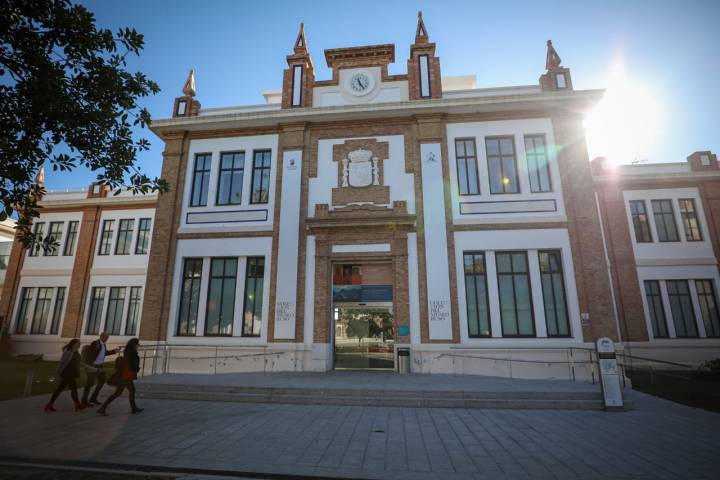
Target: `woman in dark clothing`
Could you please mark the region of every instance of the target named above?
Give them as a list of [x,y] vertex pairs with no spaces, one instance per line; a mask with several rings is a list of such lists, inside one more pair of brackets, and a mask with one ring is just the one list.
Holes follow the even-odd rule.
[[80,411],[84,409],[84,405],[79,402],[78,398],[76,380],[79,376],[81,359],[78,352],[81,344],[79,339],[75,338],[63,347],[63,353],[57,371],[57,375],[60,380],[58,386],[52,395],[49,402],[45,407],[45,412],[55,412],[53,405],[57,398],[66,386],[70,387],[71,396],[75,404],[75,411]]
[[116,390],[111,396],[107,398],[98,411],[99,415],[107,416],[106,409],[111,402],[121,395],[123,391],[127,388],[129,395],[129,400],[131,408],[131,413],[138,413],[144,410],[135,404],[135,387],[133,382],[137,377],[137,373],[140,369],[140,362],[137,350],[140,341],[136,338],[131,338],[126,345],[123,354],[123,361],[121,363],[122,368],[120,372],[115,372],[120,374],[119,383]]

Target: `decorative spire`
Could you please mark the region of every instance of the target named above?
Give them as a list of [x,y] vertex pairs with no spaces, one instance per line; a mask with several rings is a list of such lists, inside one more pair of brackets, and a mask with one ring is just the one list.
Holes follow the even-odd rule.
[[183,94],[189,97],[194,97],[196,93],[195,82],[195,78],[194,69],[191,69],[182,90]]
[[299,32],[294,45],[294,54],[307,54],[307,44],[304,31],[304,23],[301,23]]
[[38,185],[40,187],[44,187],[45,181],[45,170],[44,166],[45,165],[41,166],[35,178],[34,183]]
[[561,65],[561,59],[554,48],[551,40],[547,40],[547,47],[546,66],[546,70],[549,71],[555,69]]
[[418,13],[418,18],[416,32],[415,43],[428,43],[429,39],[426,27],[423,20],[421,10]]

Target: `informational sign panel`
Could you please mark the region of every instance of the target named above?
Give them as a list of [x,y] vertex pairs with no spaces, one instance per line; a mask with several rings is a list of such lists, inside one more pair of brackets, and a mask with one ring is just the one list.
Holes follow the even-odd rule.
[[596,345],[603,398],[606,410],[622,409],[624,404],[623,401],[620,380],[620,373],[618,367],[613,341],[605,336],[597,340]]

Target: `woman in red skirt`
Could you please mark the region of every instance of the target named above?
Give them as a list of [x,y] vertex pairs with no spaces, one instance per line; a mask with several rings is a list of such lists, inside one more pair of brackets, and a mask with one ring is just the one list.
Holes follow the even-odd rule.
[[140,369],[140,362],[137,350],[140,341],[136,338],[131,338],[126,345],[123,354],[123,359],[119,373],[120,377],[116,390],[111,396],[107,398],[98,411],[99,415],[107,416],[106,409],[111,402],[121,395],[123,391],[127,388],[129,395],[129,400],[131,408],[131,413],[138,413],[144,410],[142,408],[138,408],[135,402],[135,387],[133,382],[137,377],[137,373]]

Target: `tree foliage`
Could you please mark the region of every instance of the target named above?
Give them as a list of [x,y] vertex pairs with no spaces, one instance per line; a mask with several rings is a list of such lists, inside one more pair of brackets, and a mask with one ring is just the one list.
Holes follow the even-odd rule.
[[44,164],[55,171],[69,171],[83,166],[97,173],[97,180],[113,189],[128,188],[134,193],[163,192],[169,187],[164,180],[145,176],[136,164],[137,153],[149,148],[149,140],[133,136],[133,130],[150,124],[150,114],[137,100],[160,91],[158,85],[141,73],[127,71],[127,57],[139,55],[144,46],[144,37],[132,28],[122,28],[116,32],[96,27],[94,15],[83,6],[73,4],[68,0],[0,0],[0,203],[0,221],[17,212],[20,237],[27,247],[34,242],[28,226],[38,214],[38,200],[45,191],[34,180]]

